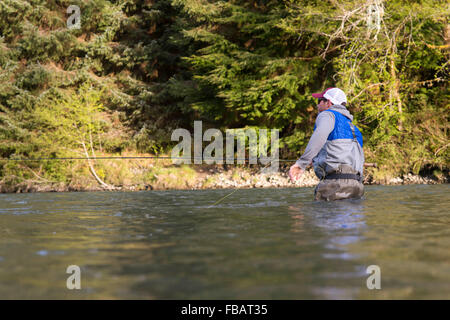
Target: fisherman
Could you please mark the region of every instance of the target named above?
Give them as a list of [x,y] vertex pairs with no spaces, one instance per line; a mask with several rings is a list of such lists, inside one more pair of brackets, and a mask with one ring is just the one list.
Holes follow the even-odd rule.
[[318,115],[315,122],[314,131],[304,153],[289,170],[289,176],[293,182],[298,179],[305,171],[309,164],[313,163],[315,174],[321,180],[315,190],[315,200],[335,200],[351,198],[361,198],[364,193],[364,187],[362,183],[364,159],[362,134],[356,126],[352,124],[353,117],[346,108],[347,100],[345,93],[340,88],[328,88],[324,92],[312,94],[313,97],[318,99]]

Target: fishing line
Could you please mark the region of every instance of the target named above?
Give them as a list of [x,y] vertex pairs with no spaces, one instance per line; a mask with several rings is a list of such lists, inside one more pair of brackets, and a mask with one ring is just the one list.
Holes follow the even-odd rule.
[[[95,157],[91,158],[83,157],[59,157],[51,158],[47,157],[41,158],[1,158],[0,161],[24,161],[28,162],[49,161],[82,160],[136,160],[143,159],[166,160],[190,160],[217,161],[221,161],[214,158],[192,157],[189,158],[185,157],[157,156],[113,156],[111,157]],[[216,202],[207,208],[211,208],[236,192],[239,189],[236,189],[220,199]],[[296,162],[298,159],[270,159],[271,162]],[[248,161],[251,159],[233,158],[227,158],[221,162],[224,164],[224,161],[232,160],[234,165],[234,161]],[[377,167],[376,164],[369,163],[365,163],[364,166],[367,167]],[[267,167],[268,165],[264,166]]]
[[235,190],[227,195],[220,199],[216,202],[207,208],[210,208],[221,202],[223,200],[237,191],[239,189],[235,189]]
[[[193,160],[216,161],[220,161],[224,162],[228,160],[237,161],[249,161],[249,159],[243,158],[227,158],[223,160],[219,159],[212,158],[194,157],[186,158],[188,157],[181,157],[159,156],[115,156],[110,157],[94,157],[90,158],[82,157],[59,157],[51,158],[47,157],[41,158],[0,158],[0,161],[44,161],[57,160],[61,161],[68,160],[115,160],[138,159],[145,159],[168,160]],[[268,159],[272,162],[293,162],[297,161],[297,159]]]
[[[236,189],[224,197],[218,200],[217,202],[207,208],[210,208],[221,202],[223,200],[237,191],[239,189]],[[263,169],[267,168],[268,166],[267,164]]]
[[[110,157],[94,157],[90,158],[84,157],[58,157],[52,158],[48,157],[40,158],[0,158],[0,161],[30,161],[28,162],[37,161],[45,161],[56,160],[60,161],[69,160],[111,160],[144,159],[167,160],[171,160],[175,159],[182,160],[193,160],[216,161],[222,161],[222,163],[215,163],[218,164],[234,164],[234,161],[246,161],[248,162],[254,159],[240,158],[232,158],[218,159],[214,158],[192,157],[189,158],[185,157],[158,156],[157,156],[114,156]],[[269,157],[270,162],[295,162],[299,159],[270,159]],[[364,163],[364,167],[373,167],[377,168],[377,163]],[[232,159],[233,163],[227,163],[225,162]]]
[[[47,161],[51,161],[55,160],[59,161],[72,160],[122,160],[133,159],[137,160],[142,159],[168,160],[195,160],[197,159],[206,161],[209,160],[214,161],[218,160],[214,158],[192,157],[189,158],[185,157],[180,157],[158,156],[124,156],[122,157],[118,156],[114,157],[96,157],[92,158],[82,157],[59,157],[51,158],[47,157],[41,158],[4,158],[0,159],[0,161],[25,161],[30,162]],[[211,208],[236,192],[239,189],[236,189],[220,199],[207,208]],[[294,162],[298,160],[286,159],[269,159],[273,162]],[[232,160],[234,165],[234,161],[248,161],[251,159],[233,158],[228,158],[224,160]]]

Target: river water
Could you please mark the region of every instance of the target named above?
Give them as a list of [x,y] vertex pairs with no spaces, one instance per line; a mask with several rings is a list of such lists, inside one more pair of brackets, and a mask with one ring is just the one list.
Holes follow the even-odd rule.
[[[297,299],[450,299],[450,189],[448,185],[367,186],[364,199],[329,202],[313,202],[313,188],[267,189],[239,189],[214,206],[221,199],[233,190],[67,193],[0,194],[0,299]],[[66,272],[69,265],[79,266],[81,290],[68,290],[67,279],[76,275]],[[381,289],[368,289],[367,282],[373,284],[379,274]],[[367,273],[367,267],[377,265],[380,272]]]

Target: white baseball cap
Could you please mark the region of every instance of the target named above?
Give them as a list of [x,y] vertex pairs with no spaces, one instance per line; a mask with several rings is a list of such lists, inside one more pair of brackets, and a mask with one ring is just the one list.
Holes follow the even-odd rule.
[[336,104],[340,105],[343,103],[347,103],[347,99],[345,94],[341,89],[337,88],[329,88],[324,91],[325,92],[320,93],[316,93],[312,94],[313,97],[318,98],[325,98],[329,100],[334,104],[336,105]]

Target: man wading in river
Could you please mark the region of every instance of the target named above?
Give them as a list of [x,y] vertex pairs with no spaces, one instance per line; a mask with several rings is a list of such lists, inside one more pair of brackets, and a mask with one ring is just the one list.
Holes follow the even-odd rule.
[[350,198],[361,198],[364,192],[364,188],[362,183],[364,159],[362,134],[357,127],[352,124],[353,117],[345,106],[347,102],[345,93],[340,88],[328,88],[324,92],[311,95],[318,100],[318,108],[319,114],[316,119],[313,133],[303,155],[289,170],[289,176],[294,182],[302,175],[309,164],[313,163],[315,174],[321,180],[315,190],[315,200],[336,200]]

